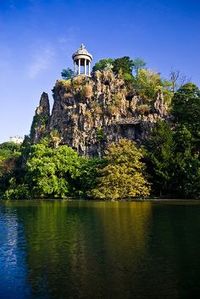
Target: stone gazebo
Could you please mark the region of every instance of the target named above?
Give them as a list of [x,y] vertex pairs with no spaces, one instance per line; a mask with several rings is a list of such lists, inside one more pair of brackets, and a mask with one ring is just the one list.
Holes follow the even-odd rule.
[[91,62],[93,58],[91,54],[88,52],[83,44],[82,43],[80,47],[72,56],[72,58],[74,62],[74,72],[75,76],[77,75],[81,75],[90,76],[91,70]]

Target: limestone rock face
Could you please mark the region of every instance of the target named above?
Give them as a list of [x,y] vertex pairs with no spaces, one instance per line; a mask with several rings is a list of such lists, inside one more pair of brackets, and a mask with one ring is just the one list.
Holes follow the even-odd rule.
[[31,128],[30,136],[33,143],[37,143],[43,136],[44,138],[44,134],[47,133],[48,124],[50,119],[50,109],[49,98],[47,93],[43,92],[40,99],[39,105],[36,109],[35,112],[35,116],[34,116]]
[[[127,138],[140,143],[147,138],[150,131],[153,126],[158,120],[166,117],[166,109],[162,93],[158,93],[157,98],[152,103],[147,105],[145,101],[136,94],[135,90],[128,89],[123,79],[114,75],[110,70],[101,72],[99,71],[95,72],[91,78],[84,76],[78,76],[70,80],[58,80],[53,90],[54,103],[51,115],[49,113],[49,103],[47,93],[42,95],[39,106],[36,110],[35,118],[39,116],[39,120],[35,124],[32,136],[32,142],[38,142],[45,134],[54,132],[62,144],[67,144],[83,155],[101,155],[107,143],[118,140],[121,138]],[[45,122],[41,121],[41,116],[45,118]]]
[[155,111],[161,115],[159,116],[165,116],[167,115],[167,111],[164,103],[164,97],[162,93],[162,92],[159,91],[157,95],[157,98],[154,104]]

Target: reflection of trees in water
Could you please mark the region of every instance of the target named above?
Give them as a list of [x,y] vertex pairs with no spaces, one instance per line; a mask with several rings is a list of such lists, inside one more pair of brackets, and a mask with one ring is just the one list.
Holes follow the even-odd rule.
[[23,216],[25,222],[25,226],[27,242],[27,261],[29,269],[29,276],[28,278],[32,286],[33,292],[37,298],[40,296],[46,298],[59,298],[66,295],[71,294],[74,287],[74,281],[72,265],[73,256],[80,241],[80,248],[82,248],[81,239],[79,236],[81,227],[79,218],[73,209],[68,210],[68,206],[60,202],[41,202],[28,208],[28,213],[25,212]]
[[41,202],[28,207],[24,210],[23,217],[28,247],[27,260],[29,271],[29,280],[35,294],[55,298],[70,297],[73,293],[74,298],[84,296],[90,298],[96,294],[99,296],[104,296],[120,291],[121,293],[126,292],[132,281],[132,275],[137,272],[140,255],[144,254],[147,234],[151,212],[151,203],[120,203],[86,202]]
[[142,262],[148,248],[148,239],[149,231],[151,228],[151,203],[147,202],[117,203],[109,203],[105,202],[104,209],[98,211],[102,214],[101,220],[103,223],[103,233],[105,248],[105,266],[107,270],[106,281],[106,290],[112,294],[113,298],[127,298],[137,295],[138,290],[137,289],[138,286],[142,287],[142,282],[140,279],[140,271],[144,266]]
[[149,298],[188,298],[190,294],[198,294],[200,290],[198,280],[200,272],[200,262],[198,255],[200,248],[200,238],[199,233],[200,227],[199,214],[200,206],[181,206],[152,204],[147,202],[135,203],[89,202],[20,202],[11,204],[14,209],[17,223],[24,227],[27,250],[27,265],[28,279],[36,298],[146,298],[147,294]]

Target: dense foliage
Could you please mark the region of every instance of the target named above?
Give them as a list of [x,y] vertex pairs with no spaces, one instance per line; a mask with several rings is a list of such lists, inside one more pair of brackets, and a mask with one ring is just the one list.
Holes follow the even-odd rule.
[[18,166],[18,161],[21,153],[20,152],[20,147],[19,145],[12,142],[7,142],[0,144],[0,197],[7,189],[9,180],[14,176],[17,170]]
[[154,193],[160,196],[164,194],[168,194],[170,187],[171,178],[173,169],[172,166],[173,157],[172,156],[173,141],[172,132],[170,127],[168,123],[162,121],[157,123],[152,132],[151,136],[146,145],[147,151],[147,160],[148,172],[150,173],[153,184],[153,189]]
[[148,141],[146,146],[148,151],[147,163],[153,186],[154,194],[165,196],[184,198],[200,198],[200,120],[200,91],[198,87],[191,83],[185,85],[178,90],[175,94],[172,101],[172,111],[174,118],[171,123],[161,122],[155,126],[150,139]]
[[115,59],[113,63],[113,69],[114,73],[119,74],[121,72],[123,74],[128,74],[132,75],[133,65],[133,61],[129,58],[131,57],[126,56],[124,57]]
[[161,78],[160,74],[154,72],[146,69],[139,69],[137,75],[134,79],[133,81],[133,85],[134,87],[142,98],[148,103],[149,103],[156,99],[156,97],[159,91],[162,91],[166,104],[170,104],[171,102],[172,94],[170,90],[170,86],[171,86],[170,82]]
[[[131,141],[123,139],[118,143],[110,145],[102,159],[92,158],[94,159],[80,157],[73,149],[65,145],[54,147],[51,139],[44,139],[41,143],[34,145],[29,145],[28,150],[26,147],[26,161],[21,167],[21,172],[12,174],[7,181],[6,190],[4,187],[4,198],[11,198],[15,199],[26,198],[65,198],[71,196],[80,196],[103,199],[119,199],[139,197],[145,197],[149,195],[149,185],[144,174],[144,164],[141,160],[143,156],[142,150],[136,147],[136,145]],[[25,153],[25,148],[21,151]]]
[[43,144],[38,144],[31,147],[30,155],[29,155],[26,166],[27,168],[27,175],[26,177],[27,183],[31,184],[33,196],[36,197],[50,197],[55,198],[57,197],[62,198],[72,193],[73,185],[73,181],[79,174],[80,159],[75,151],[74,151],[69,147],[64,145],[57,148],[52,148],[47,146],[44,142]]
[[82,158],[71,148],[65,145],[58,147],[50,146],[53,144],[51,140],[45,139],[40,143],[35,145],[31,145],[28,149],[25,165],[21,165],[22,172],[16,177],[11,177],[8,184],[8,187],[5,193],[6,198],[12,197],[17,199],[21,196],[28,198],[30,197],[35,198],[63,198],[73,194],[76,183],[76,179],[79,175],[79,171]]
[[144,164],[141,160],[143,156],[142,150],[137,148],[133,141],[124,139],[120,139],[118,144],[110,144],[107,149],[104,156],[105,164],[100,166],[97,173],[97,183],[94,189],[91,190],[92,197],[100,199],[109,200],[109,199],[114,200],[143,197],[149,196],[150,192],[150,188],[148,183],[144,175]]
[[111,58],[105,58],[107,59],[102,59],[97,62],[94,66],[93,68],[93,72],[98,71],[106,70],[114,68],[113,67],[113,62],[115,61]]
[[173,108],[173,114],[175,118],[175,121],[180,124],[185,125],[198,140],[200,136],[200,92],[199,88],[195,85],[191,83],[187,83],[189,84],[186,84],[177,91],[174,96],[173,101],[172,110]]
[[68,68],[67,69],[63,69],[61,73],[62,78],[66,80],[71,79],[74,75],[74,73],[72,69]]
[[128,56],[124,56],[124,57],[114,59],[110,58],[107,58],[99,60],[94,66],[93,68],[93,72],[97,71],[102,71],[106,70],[111,69],[113,70],[115,74],[119,74],[119,73],[132,75],[133,71],[137,76],[139,69],[143,69],[146,65],[146,63],[140,58],[136,58],[133,60],[129,57]]

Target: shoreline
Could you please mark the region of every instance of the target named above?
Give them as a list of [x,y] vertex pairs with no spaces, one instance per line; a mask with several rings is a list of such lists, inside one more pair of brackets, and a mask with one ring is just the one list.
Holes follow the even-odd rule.
[[43,199],[22,199],[18,200],[6,199],[0,199],[0,203],[4,203],[9,202],[9,203],[16,202],[39,202],[84,202],[88,202],[108,203],[143,203],[148,202],[161,204],[163,203],[167,204],[167,203],[171,204],[180,203],[200,204],[200,199],[183,199],[157,198],[138,199],[128,200],[100,200],[94,199],[74,198],[63,198],[65,199],[54,198],[56,199],[52,198],[47,199],[41,198]]

